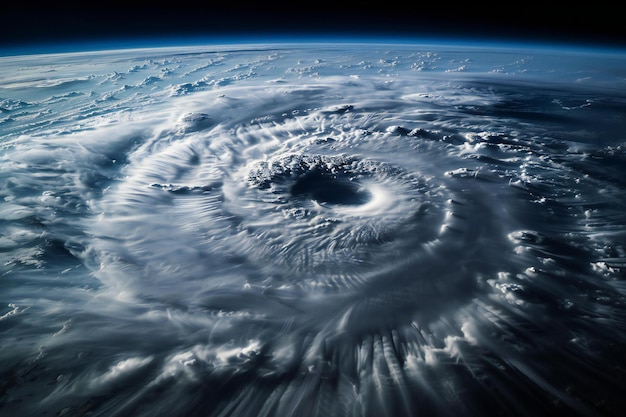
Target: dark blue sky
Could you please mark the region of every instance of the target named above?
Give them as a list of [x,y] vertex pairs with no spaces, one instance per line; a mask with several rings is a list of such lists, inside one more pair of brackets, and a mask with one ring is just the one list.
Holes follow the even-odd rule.
[[427,5],[412,1],[401,2],[380,0],[375,3],[342,1],[328,2],[311,1],[276,4],[262,1],[252,3],[223,0],[223,5],[214,5],[212,1],[197,2],[170,2],[167,7],[156,3],[140,7],[108,2],[89,3],[89,7],[77,6],[24,4],[13,1],[0,12],[0,48],[39,48],[76,43],[122,43],[145,42],[155,38],[162,42],[185,43],[185,39],[224,39],[233,37],[247,40],[287,37],[330,38],[337,35],[354,39],[384,36],[390,38],[451,38],[457,40],[483,39],[508,42],[567,43],[590,45],[599,44],[624,48],[626,44],[626,32],[622,12],[617,3],[612,5],[570,6],[560,9],[502,2],[500,6],[482,6],[474,4],[456,5],[449,2]]

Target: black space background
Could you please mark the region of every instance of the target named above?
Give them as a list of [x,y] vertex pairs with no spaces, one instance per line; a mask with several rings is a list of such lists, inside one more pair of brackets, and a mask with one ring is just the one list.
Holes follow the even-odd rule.
[[252,40],[268,37],[285,37],[306,36],[310,38],[339,36],[355,38],[384,36],[417,38],[440,37],[460,40],[531,41],[537,43],[575,44],[589,46],[602,45],[626,50],[626,17],[618,1],[608,4],[593,3],[539,4],[502,2],[488,5],[472,3],[400,1],[353,2],[345,1],[326,2],[297,0],[289,3],[247,2],[223,0],[218,4],[209,1],[189,2],[171,0],[167,3],[158,3],[139,5],[130,3],[96,2],[67,5],[56,3],[40,3],[13,0],[0,7],[0,48],[52,45],[71,42],[131,41],[135,39],[202,37],[208,38],[237,36]]

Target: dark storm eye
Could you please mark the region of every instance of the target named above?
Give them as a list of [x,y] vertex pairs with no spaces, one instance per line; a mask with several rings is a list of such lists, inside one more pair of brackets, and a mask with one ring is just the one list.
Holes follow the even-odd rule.
[[292,196],[305,196],[319,203],[343,205],[363,205],[370,201],[372,196],[367,190],[360,186],[358,182],[349,178],[344,175],[337,175],[322,171],[318,169],[315,169],[300,177],[290,189]]

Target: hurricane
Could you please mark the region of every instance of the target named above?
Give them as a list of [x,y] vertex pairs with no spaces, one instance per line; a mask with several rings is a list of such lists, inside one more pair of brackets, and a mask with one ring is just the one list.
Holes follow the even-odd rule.
[[0,73],[0,416],[121,416],[617,416],[623,413],[626,370],[626,62],[623,54],[429,45],[278,44],[180,47],[1,57]]

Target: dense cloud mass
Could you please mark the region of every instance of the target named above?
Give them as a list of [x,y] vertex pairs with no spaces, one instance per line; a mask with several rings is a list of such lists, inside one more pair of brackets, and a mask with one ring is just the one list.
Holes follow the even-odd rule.
[[624,56],[606,53],[416,45],[279,45],[142,49],[0,58],[0,411],[0,415],[128,416],[410,416],[538,415],[615,416],[622,410],[625,361],[626,168]]

